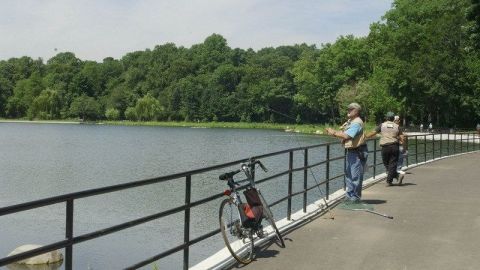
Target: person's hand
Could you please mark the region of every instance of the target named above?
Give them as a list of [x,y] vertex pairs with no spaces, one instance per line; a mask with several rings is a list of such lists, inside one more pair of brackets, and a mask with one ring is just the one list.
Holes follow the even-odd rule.
[[328,135],[332,135],[336,132],[331,128],[326,128],[326,131]]

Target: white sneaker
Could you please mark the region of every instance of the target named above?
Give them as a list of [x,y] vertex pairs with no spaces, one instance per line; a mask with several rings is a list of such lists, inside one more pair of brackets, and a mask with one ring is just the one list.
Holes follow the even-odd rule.
[[405,172],[400,170],[399,172],[398,170],[398,185],[402,185],[403,179],[406,173]]
[[397,173],[404,176],[406,173],[406,172],[402,170],[398,170],[400,171],[397,171]]

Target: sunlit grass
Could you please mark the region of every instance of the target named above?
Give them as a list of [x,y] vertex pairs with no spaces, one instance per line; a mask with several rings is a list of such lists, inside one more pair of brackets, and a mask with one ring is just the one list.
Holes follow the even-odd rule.
[[[228,128],[251,129],[270,129],[283,130],[288,132],[292,132],[316,134],[324,134],[325,128],[332,127],[331,125],[319,124],[300,124],[278,123],[257,123],[249,122],[251,123],[243,122],[173,122],[151,121],[147,122],[125,121],[105,121],[104,124],[111,125],[138,126],[154,126],[177,127],[207,128]],[[367,125],[367,129],[373,129],[374,125]],[[333,128],[338,128],[338,126],[333,126]]]

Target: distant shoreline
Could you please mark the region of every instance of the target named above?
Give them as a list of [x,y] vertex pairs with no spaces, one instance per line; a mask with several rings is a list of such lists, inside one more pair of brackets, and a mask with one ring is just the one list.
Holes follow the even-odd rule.
[[0,123],[26,123],[45,124],[81,124],[85,122],[78,121],[66,120],[67,121],[57,120],[19,120],[11,119],[13,120],[5,119],[0,119]]
[[135,126],[150,126],[173,127],[205,128],[227,128],[250,129],[267,129],[282,130],[286,132],[290,132],[323,135],[325,127],[329,127],[329,125],[310,124],[296,124],[274,123],[256,123],[252,122],[248,123],[244,122],[180,122],[154,121],[143,122],[129,121],[101,121],[97,122],[93,121],[85,121],[87,122],[71,120],[31,120],[9,119],[0,119],[0,123],[22,123],[45,124],[81,124],[104,125]]

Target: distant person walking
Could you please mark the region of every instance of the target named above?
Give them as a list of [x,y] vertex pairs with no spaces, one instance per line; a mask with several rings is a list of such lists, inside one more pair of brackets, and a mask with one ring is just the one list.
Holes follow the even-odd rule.
[[422,122],[420,125],[420,132],[423,132],[423,127],[424,127]]
[[346,182],[346,203],[361,203],[361,196],[364,173],[368,154],[367,146],[365,140],[364,123],[360,117],[361,107],[358,103],[352,103],[348,105],[348,120],[342,127],[343,131],[338,131],[331,128],[326,129],[327,134],[342,139],[342,143],[347,151],[345,172]]
[[403,178],[406,173],[402,170],[404,159],[405,156],[408,155],[406,135],[405,137],[404,132],[405,131],[400,125],[400,116],[396,115],[394,119],[394,123],[398,125],[399,125],[399,130],[402,134],[400,135],[399,144],[399,152],[397,166],[397,173],[399,178],[399,184],[402,184]]
[[431,122],[428,127],[429,131],[428,129],[429,132],[433,132],[433,126]]
[[383,162],[387,172],[387,186],[391,186],[394,178],[398,178],[400,186],[402,183],[404,175],[399,175],[397,172],[397,165],[399,153],[399,143],[401,139],[400,135],[404,135],[403,134],[398,125],[393,122],[396,115],[392,112],[388,112],[386,115],[386,121],[378,126],[374,131],[367,135],[367,138],[373,137],[377,134],[381,135],[380,143]]

